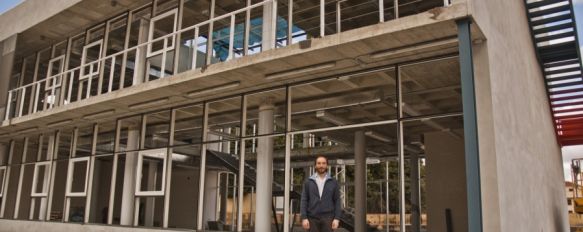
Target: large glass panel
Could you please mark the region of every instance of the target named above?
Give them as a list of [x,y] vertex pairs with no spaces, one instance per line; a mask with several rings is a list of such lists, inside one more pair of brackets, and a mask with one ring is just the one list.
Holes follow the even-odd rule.
[[[230,231],[236,227],[237,201],[237,179],[239,167],[239,150],[233,147],[238,147],[238,143],[234,144],[226,141],[221,143],[210,143],[206,145],[206,155],[207,161],[205,175],[204,204],[203,218],[204,220],[204,228],[208,230]],[[255,177],[248,176],[252,179]]]
[[140,151],[140,156],[138,160],[138,174],[137,181],[138,179],[137,187],[140,189],[136,189],[136,195],[141,196],[150,194],[163,195],[164,193],[165,174],[166,166],[167,149],[163,148],[161,149]]
[[295,86],[291,87],[292,95],[292,126],[291,130],[300,130],[320,128],[379,121],[395,119],[397,115],[395,108],[395,87],[394,70],[389,70],[345,76],[334,79]]
[[174,141],[174,145],[178,146],[186,144],[194,144],[202,142],[202,129],[203,107],[202,105],[195,105],[177,109],[175,111]]
[[11,165],[20,164],[22,163],[22,159],[24,150],[24,139],[17,139],[15,140],[14,141],[13,150],[10,159],[10,163]]
[[428,119],[403,123],[403,130],[405,154],[406,192],[406,213],[408,218],[407,225],[407,231],[433,231],[447,227],[446,213],[450,210],[450,221],[455,224],[449,226],[456,227],[467,221],[467,213],[465,184],[465,174],[463,120],[462,116]]
[[157,16],[153,18],[150,24],[149,39],[152,43],[147,45],[148,62],[147,60],[148,81],[158,79],[167,76],[173,75],[174,71],[174,50],[176,42],[175,40],[175,36],[168,36],[176,31],[176,25],[177,11],[173,10]]
[[113,155],[108,155],[104,156],[100,156],[96,157],[93,166],[94,170],[92,184],[91,207],[89,217],[89,223],[97,223],[106,224],[107,220],[110,198],[111,183],[111,179],[113,160]]
[[299,28],[303,32],[301,36],[295,38],[293,42],[298,42],[307,39],[316,38],[320,37],[320,1],[306,0],[298,0],[294,1],[293,18],[293,24]]
[[[331,1],[327,5],[326,10],[330,9],[334,6],[340,8],[341,31],[345,31],[370,25],[376,24],[380,22],[379,15],[379,1],[374,1],[356,0],[354,1],[347,1],[341,2]],[[328,15],[330,14],[336,16],[337,16],[338,11],[331,12],[327,11],[327,23],[326,23],[328,27],[328,20],[338,21]],[[395,1],[392,0],[386,0],[384,4],[386,5]],[[391,9],[385,9],[386,11]]]
[[146,125],[145,130],[145,139],[143,148],[148,149],[156,148],[165,147],[169,144],[170,132],[170,116],[171,111],[163,111],[161,112],[152,113],[144,115],[144,120]]
[[200,159],[201,145],[190,145],[188,146],[182,146],[173,148],[172,159],[172,167],[171,174],[169,212],[169,228],[196,229],[198,201],[200,174]]
[[18,185],[20,174],[21,165],[12,165],[9,172],[10,178],[7,179],[8,182],[7,189],[5,192],[3,197],[7,198],[6,199],[6,204],[5,208],[4,217],[6,219],[10,219],[14,218],[15,209],[18,187]]
[[[81,66],[83,52],[85,44],[85,34],[72,38],[71,51],[69,54],[69,65],[68,70],[70,70]],[[80,87],[81,85],[79,77],[80,77],[81,71],[80,69],[74,69],[67,77],[67,85],[73,87],[69,90],[67,87],[67,98],[72,102],[77,101],[82,99],[82,95]]]
[[[281,231],[283,228],[284,200],[285,174],[284,170],[285,166],[285,136],[266,136],[255,139],[245,139],[245,176],[243,200],[243,219],[243,226],[246,230],[257,228],[257,223],[269,222],[272,231]],[[257,218],[262,215],[266,216],[266,218]]]
[[116,122],[114,121],[112,122],[107,122],[99,124],[98,125],[97,141],[95,154],[109,154],[114,152],[115,137],[116,131]]
[[[271,134],[274,133],[281,133],[285,132],[285,123],[287,107],[286,100],[286,89],[278,89],[249,95],[246,97],[247,101],[247,123],[246,121],[247,129],[247,136]],[[258,129],[258,125],[263,123],[271,123],[270,128],[264,128]],[[259,119],[261,114],[268,116],[267,121],[260,121]]]
[[[152,10],[150,6],[132,12],[132,17],[130,23],[129,39],[129,43],[128,47],[133,48],[138,45],[147,42],[147,32]],[[144,80],[145,61],[146,55],[146,46],[141,46],[136,49],[132,50],[127,53],[127,61],[128,67],[126,70],[126,76],[124,84],[124,88],[133,85],[134,76],[140,83]]]
[[402,109],[405,116],[416,116],[443,113],[458,112],[462,112],[461,87],[461,83],[459,62],[457,57],[448,58],[420,63],[401,67],[400,72],[403,103]]
[[115,152],[135,151],[139,149],[140,134],[141,126],[141,116],[133,116],[135,117],[126,118],[118,120],[118,122],[120,129],[120,133],[117,139],[119,143],[119,150]]
[[70,205],[68,222],[73,223],[82,223],[84,222],[85,214],[86,201],[85,197],[75,197],[70,199]]
[[59,131],[59,135],[57,148],[55,156],[55,159],[61,160],[66,159],[68,159],[70,156],[72,145],[73,138],[74,134],[74,130],[65,130]]
[[28,137],[28,141],[25,154],[25,160],[24,158],[25,163],[31,163],[37,161],[37,160],[39,153],[39,142],[40,136],[36,135],[38,136],[34,136]]
[[[293,190],[300,193],[306,180],[317,171],[314,166],[316,157],[323,156],[328,159],[328,169],[324,171],[339,182],[340,199],[343,210],[343,216],[340,220],[340,227],[351,231],[354,226],[354,215],[360,213],[366,214],[368,229],[386,228],[387,209],[386,205],[387,195],[386,161],[393,159],[397,156],[397,124],[383,124],[372,126],[364,126],[347,129],[323,131],[294,135],[291,157],[293,177],[292,182]],[[297,197],[292,203],[292,213],[299,214],[299,202]],[[296,216],[295,221],[295,228],[301,229],[301,221]],[[395,193],[393,197],[398,197]]]
[[77,129],[77,135],[75,152],[73,157],[80,157],[89,156],[92,154],[92,150],[94,131],[94,127],[92,124],[91,126],[81,127]]
[[63,221],[64,207],[65,193],[66,187],[67,173],[69,162],[68,160],[59,160],[53,162],[54,177],[53,184],[53,190],[51,193],[52,200],[51,207],[50,212],[49,210],[48,220],[53,221]]
[[79,158],[74,160],[70,160],[69,169],[70,167],[70,174],[72,174],[68,177],[72,179],[69,180],[69,195],[78,195],[83,196],[86,194],[89,163],[89,158]]
[[[104,70],[102,92],[103,93],[120,89],[123,85],[121,78],[122,73],[127,71],[126,70],[128,63],[126,63],[126,67],[122,66],[124,54],[119,54],[104,61]],[[127,16],[123,15],[118,19],[109,22],[109,31],[107,45],[105,51],[106,57],[117,53],[123,51],[125,47],[127,23]],[[125,79],[132,79],[131,74],[126,73]]]
[[33,179],[35,164],[25,164],[20,167],[24,169],[22,176],[22,185],[20,191],[20,196],[19,209],[17,219],[28,220],[30,215],[31,209],[32,198],[31,196]]
[[117,225],[121,225],[121,209],[122,201],[133,200],[133,195],[130,200],[129,198],[123,199],[123,194],[124,188],[130,189],[134,189],[135,187],[124,183],[126,174],[125,175],[126,165],[126,154],[117,154],[117,168],[115,171],[115,183],[114,198],[112,199],[114,202],[114,206],[112,212],[112,224]]
[[218,101],[214,102],[208,103],[208,130],[207,141],[229,140],[236,139],[240,134],[241,108],[241,97],[232,98]]

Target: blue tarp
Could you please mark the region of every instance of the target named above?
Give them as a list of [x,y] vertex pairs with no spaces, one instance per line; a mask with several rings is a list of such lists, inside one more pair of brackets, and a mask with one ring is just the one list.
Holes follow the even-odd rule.
[[[231,28],[227,27],[213,32],[213,49],[216,55],[216,57],[223,61],[227,59],[228,56],[230,29]],[[255,18],[250,20],[251,28],[249,36],[249,47],[261,44],[262,38],[262,32],[263,18]],[[240,23],[235,25],[234,47],[235,51],[242,51],[244,40],[244,29],[245,31],[244,23]],[[287,38],[287,33],[288,21],[281,17],[278,17],[277,22],[276,37],[278,41],[281,39]],[[304,31],[295,25],[292,28],[292,34],[297,34],[295,33]]]

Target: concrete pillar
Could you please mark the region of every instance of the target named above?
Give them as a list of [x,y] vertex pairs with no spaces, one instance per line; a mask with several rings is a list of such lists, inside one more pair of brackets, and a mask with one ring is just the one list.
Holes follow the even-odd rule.
[[[203,212],[203,222],[205,223],[209,221],[217,221],[217,201],[218,203],[217,195],[218,187],[217,185],[219,176],[219,172],[214,170],[209,170],[207,165],[207,171],[205,175],[205,189],[203,207],[204,207]],[[214,143],[218,146],[220,143]],[[209,136],[210,138],[210,133]]]
[[1,50],[0,63],[0,121],[4,120],[5,114],[7,107],[8,94],[14,59],[17,35],[15,34],[2,42]]
[[[129,226],[133,224],[134,208],[134,202],[135,184],[136,178],[135,178],[138,156],[138,152],[128,152],[126,156],[126,160],[124,168],[124,174],[122,194],[121,205],[121,213],[120,224]],[[133,128],[128,129],[127,150],[134,150],[138,149],[138,144],[140,135],[139,130]]]
[[[138,53],[136,57],[136,61],[134,74],[133,79],[133,85],[142,84],[146,78],[146,73],[147,75],[146,68],[147,70],[146,58],[147,46],[142,46],[137,49]],[[139,32],[138,40],[138,44],[146,43],[148,40],[149,22],[144,19],[140,19]]]
[[[272,202],[273,162],[273,138],[262,137],[258,139],[257,158],[256,191],[257,193],[255,226],[255,231],[271,231],[272,214],[271,209]],[[274,110],[273,99],[265,99],[259,108],[258,126],[259,134],[267,134],[273,132],[274,114]]]
[[[158,161],[156,161],[150,160],[152,161],[148,161],[148,171],[147,190],[150,191],[155,191],[156,189],[156,182],[158,170]],[[147,227],[151,227],[154,225],[155,205],[155,200],[157,200],[153,197],[148,197],[150,198],[146,198],[145,213],[145,226]]]
[[411,225],[412,231],[420,231],[420,225],[421,221],[420,214],[421,207],[420,194],[420,171],[419,158],[418,154],[410,154],[410,178],[411,184],[410,182],[411,194]]
[[277,4],[277,0],[264,4],[263,8],[263,12],[262,41],[262,50],[264,51],[269,50],[275,48],[275,36],[276,24],[275,19],[277,12],[276,8]]
[[367,225],[366,216],[367,208],[366,167],[366,140],[365,136],[364,131],[355,132],[354,150],[355,168],[354,170],[355,174],[354,183],[355,193],[354,200],[355,214],[354,223],[355,227],[355,231],[367,231]]

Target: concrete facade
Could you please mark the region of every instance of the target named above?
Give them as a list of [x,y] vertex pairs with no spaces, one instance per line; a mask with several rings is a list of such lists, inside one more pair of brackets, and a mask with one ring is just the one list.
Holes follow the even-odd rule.
[[[469,1],[469,11],[487,39],[475,45],[474,61],[476,69],[476,89],[478,97],[478,113],[483,203],[484,231],[567,231],[569,227],[567,213],[564,207],[564,190],[561,153],[560,148],[556,140],[542,74],[533,48],[527,23],[523,1]],[[493,17],[493,11],[504,17]]]

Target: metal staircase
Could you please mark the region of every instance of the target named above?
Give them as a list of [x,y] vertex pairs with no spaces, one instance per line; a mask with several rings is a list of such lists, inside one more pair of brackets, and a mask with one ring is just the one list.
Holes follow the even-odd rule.
[[578,42],[577,32],[572,0],[525,0],[528,20],[532,38],[540,66],[544,76],[547,92],[551,106],[553,121],[555,126],[557,139],[561,146],[583,144],[583,86],[581,57]]

